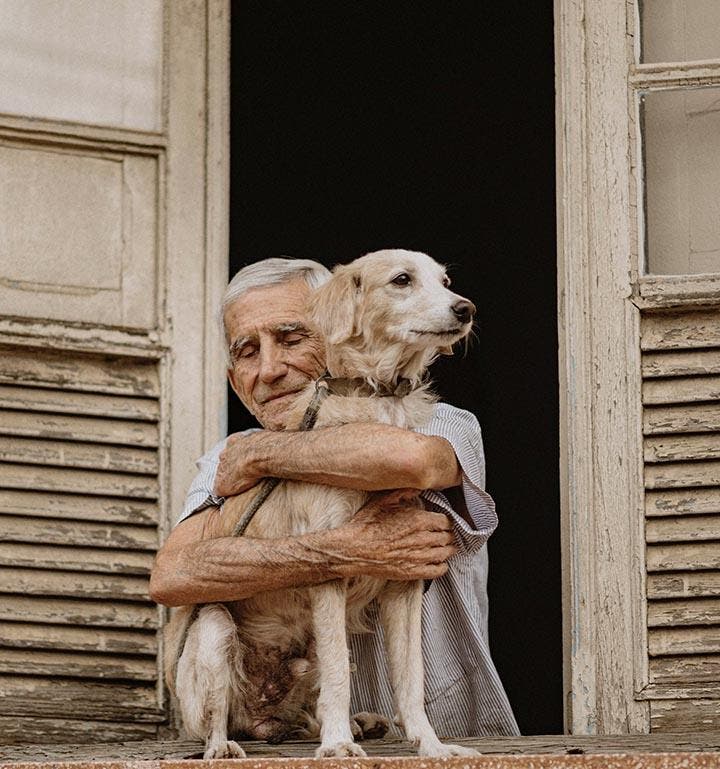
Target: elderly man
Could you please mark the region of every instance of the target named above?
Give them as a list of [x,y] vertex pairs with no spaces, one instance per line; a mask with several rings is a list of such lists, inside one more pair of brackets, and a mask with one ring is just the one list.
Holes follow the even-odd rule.
[[[318,429],[306,433],[284,432],[286,416],[298,392],[324,372],[323,341],[304,319],[305,305],[311,290],[326,280],[329,273],[322,265],[308,260],[270,259],[244,268],[230,281],[223,303],[223,318],[230,359],[228,375],[234,391],[265,429],[231,435],[198,460],[199,473],[190,489],[182,516],[158,554],[151,578],[151,594],[155,601],[171,606],[243,599],[263,591],[310,585],[363,574],[392,580],[434,579],[423,600],[423,644],[427,713],[439,736],[517,735],[517,725],[489,654],[487,638],[486,551],[483,545],[496,524],[493,502],[484,491],[484,464],[479,426],[471,414],[439,403],[429,424],[416,432],[369,422]],[[267,476],[374,491],[404,488],[421,489],[425,510],[395,492],[372,500],[341,528],[289,538],[268,540],[214,535],[224,499],[250,488]],[[371,711],[392,715],[392,701],[377,617],[370,613],[376,632],[350,638],[354,667],[352,712]]]

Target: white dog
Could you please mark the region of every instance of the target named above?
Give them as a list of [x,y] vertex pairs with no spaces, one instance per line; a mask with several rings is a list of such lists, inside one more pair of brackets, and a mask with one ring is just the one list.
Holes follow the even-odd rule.
[[[351,629],[362,629],[362,610],[377,598],[386,645],[397,719],[421,756],[476,755],[476,750],[440,743],[424,711],[424,677],[421,644],[422,582],[384,581],[368,577],[263,594],[230,604],[204,606],[188,631],[191,607],[180,608],[168,627],[166,653],[168,683],[178,696],[186,730],[191,736],[206,739],[205,757],[245,756],[238,743],[228,740],[228,731],[265,739],[288,734],[322,736],[316,756],[366,755],[354,741],[349,717],[350,675],[345,621]],[[330,281],[312,294],[309,318],[326,338],[328,374],[336,380],[342,378],[343,395],[330,394],[320,408],[317,427],[373,420],[411,429],[429,421],[435,399],[421,380],[432,359],[469,333],[475,309],[471,302],[450,291],[445,269],[425,254],[401,250],[388,250],[369,254],[346,266],[337,267]],[[368,499],[370,493],[284,480],[253,517],[246,534],[261,538],[284,537],[338,526],[349,520]],[[228,536],[255,493],[252,489],[226,505],[222,515]],[[288,427],[297,427],[315,390],[313,383],[300,395]]]

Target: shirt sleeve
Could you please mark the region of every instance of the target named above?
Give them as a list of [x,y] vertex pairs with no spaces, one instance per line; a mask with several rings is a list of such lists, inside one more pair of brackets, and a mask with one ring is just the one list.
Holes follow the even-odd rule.
[[213,495],[215,477],[219,463],[219,458],[227,439],[223,439],[198,460],[196,462],[198,472],[191,484],[186,497],[184,508],[177,522],[181,522],[193,514],[211,506],[222,506],[224,498]]
[[461,551],[469,554],[478,552],[496,528],[498,522],[494,502],[484,489],[485,481],[485,465],[480,425],[472,413],[442,403],[437,405],[431,418],[425,426],[415,429],[418,433],[441,437],[447,440],[452,446],[462,471],[462,488],[466,504],[473,526],[454,510],[447,499],[442,493],[432,490],[425,491],[422,495],[431,508],[450,516],[454,525],[454,531],[460,545]]

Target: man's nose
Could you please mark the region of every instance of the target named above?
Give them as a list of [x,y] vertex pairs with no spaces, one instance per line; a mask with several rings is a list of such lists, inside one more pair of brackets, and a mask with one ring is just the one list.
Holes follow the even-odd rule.
[[281,348],[274,346],[267,346],[260,349],[260,365],[258,374],[260,379],[265,383],[270,383],[287,373],[288,367]]

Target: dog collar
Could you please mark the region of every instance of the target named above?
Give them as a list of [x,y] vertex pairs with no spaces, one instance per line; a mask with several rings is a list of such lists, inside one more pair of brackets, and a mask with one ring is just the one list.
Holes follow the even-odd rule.
[[328,372],[317,380],[317,387],[325,386],[331,394],[340,396],[381,397],[403,397],[409,394],[413,388],[411,381],[406,378],[400,378],[395,384],[380,383],[373,385],[366,379],[362,377],[349,378],[345,377],[331,377]]

